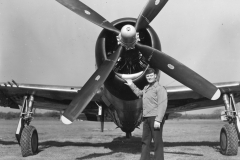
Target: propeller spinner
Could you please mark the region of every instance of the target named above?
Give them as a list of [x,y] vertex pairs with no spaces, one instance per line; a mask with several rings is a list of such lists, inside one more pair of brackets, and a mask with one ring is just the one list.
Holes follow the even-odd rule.
[[139,37],[139,33],[137,33],[135,28],[131,25],[126,25],[122,27],[121,32],[117,37],[118,44],[120,44],[126,48],[127,50],[132,49],[136,48],[135,47],[135,44],[139,41],[140,41]]

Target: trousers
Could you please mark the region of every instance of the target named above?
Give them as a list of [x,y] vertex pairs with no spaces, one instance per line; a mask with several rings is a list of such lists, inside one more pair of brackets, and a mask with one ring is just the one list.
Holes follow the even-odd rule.
[[150,147],[152,139],[153,139],[154,143],[154,159],[157,160],[164,160],[164,154],[163,149],[164,145],[163,144],[162,134],[164,122],[164,120],[161,124],[160,129],[154,129],[154,126],[155,116],[153,117],[144,117],[143,120],[143,126],[142,141],[142,145],[141,160],[150,160],[150,153],[151,149]]

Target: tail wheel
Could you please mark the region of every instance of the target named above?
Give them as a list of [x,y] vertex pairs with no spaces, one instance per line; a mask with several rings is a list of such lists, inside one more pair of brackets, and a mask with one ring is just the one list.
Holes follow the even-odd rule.
[[22,155],[24,157],[30,156],[36,154],[38,150],[38,134],[36,128],[32,126],[26,126],[23,130],[21,136],[20,143]]
[[223,155],[234,156],[232,155],[237,155],[238,151],[238,135],[234,125],[230,124],[225,124],[222,128],[220,134],[220,142],[221,152]]

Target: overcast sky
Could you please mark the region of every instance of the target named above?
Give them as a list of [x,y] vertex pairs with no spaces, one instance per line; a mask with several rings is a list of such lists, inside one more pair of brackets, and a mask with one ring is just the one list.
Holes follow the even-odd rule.
[[[53,0],[0,0],[0,82],[5,82],[13,79],[17,82],[22,83],[59,85],[74,86],[83,86],[95,70],[95,45],[97,37],[102,29],[77,15]],[[159,15],[155,18],[151,24],[159,36],[162,46],[162,51],[183,63],[207,79],[212,82],[240,81],[240,75],[239,71],[240,67],[240,4],[240,0],[169,0]],[[137,17],[148,0],[83,0],[82,2],[86,4],[111,22],[119,18],[128,17]],[[164,85],[178,85],[180,84],[165,74],[162,74],[160,82]]]

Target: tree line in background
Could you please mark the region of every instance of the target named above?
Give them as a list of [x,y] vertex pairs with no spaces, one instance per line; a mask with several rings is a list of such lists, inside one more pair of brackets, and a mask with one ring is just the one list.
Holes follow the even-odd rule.
[[[0,119],[7,119],[5,120],[15,119],[20,117],[20,113],[16,112],[10,112],[4,113],[6,112],[0,112]],[[33,117],[47,117],[54,118],[58,118],[60,117],[60,113],[58,112],[46,112],[44,113],[35,113]]]
[[[217,109],[211,114],[195,114],[177,113],[173,113],[168,116],[168,119],[220,119],[222,109]],[[53,112],[37,113],[35,113],[33,117],[46,118],[44,117],[59,119],[60,117],[60,113],[55,111],[51,111]],[[10,112],[4,113],[6,112],[0,112],[0,119],[4,119],[8,120],[12,119],[16,119],[20,117],[20,113],[14,112]],[[105,121],[111,121],[111,119],[107,113],[105,116]],[[78,119],[83,120],[88,120],[81,115],[78,118]],[[98,122],[99,118],[99,117],[95,115],[91,115],[96,117],[94,119],[93,121],[97,120]]]

